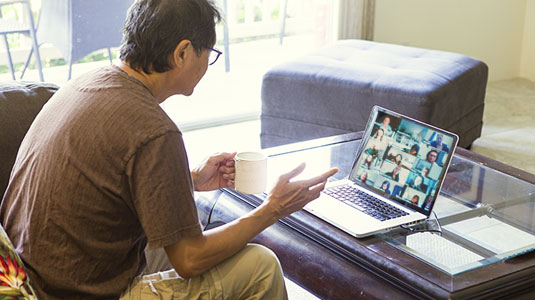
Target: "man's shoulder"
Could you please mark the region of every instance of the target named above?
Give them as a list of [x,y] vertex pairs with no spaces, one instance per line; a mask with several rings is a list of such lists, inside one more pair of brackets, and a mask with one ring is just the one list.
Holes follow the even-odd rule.
[[143,88],[142,83],[122,71],[118,66],[112,65],[97,68],[85,73],[71,81],[69,84],[80,90],[87,91],[99,91],[105,89],[112,89],[116,88],[120,89],[126,87],[135,89]]
[[76,145],[82,145],[86,148],[107,149],[113,150],[113,153],[130,153],[155,137],[170,132],[179,132],[176,125],[160,106],[158,102],[144,86],[124,73],[112,67],[98,69],[83,75],[61,88],[45,107],[35,125],[37,131],[44,128],[48,132],[57,132],[52,136],[57,137],[54,141],[61,144],[68,143]]
[[163,110],[147,88],[138,80],[130,76],[116,66],[109,66],[96,69],[81,76],[66,87],[67,98],[76,98],[74,99],[61,99],[64,101],[70,101],[75,100],[75,104],[85,114],[94,114],[94,118],[103,118],[108,121],[110,126],[121,126],[122,123],[126,126],[135,126],[130,129],[135,129],[136,124],[140,125],[140,129],[151,127],[168,127],[173,130],[177,127],[174,123]]

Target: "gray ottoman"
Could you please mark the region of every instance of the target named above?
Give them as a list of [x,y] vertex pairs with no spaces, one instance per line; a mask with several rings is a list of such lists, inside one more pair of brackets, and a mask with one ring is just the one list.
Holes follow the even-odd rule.
[[262,85],[261,144],[263,148],[316,138],[363,130],[373,105],[379,105],[453,132],[460,136],[459,146],[468,147],[481,133],[485,93],[488,74],[488,67],[483,62],[460,54],[359,40],[343,40],[302,58],[272,68],[264,75]]

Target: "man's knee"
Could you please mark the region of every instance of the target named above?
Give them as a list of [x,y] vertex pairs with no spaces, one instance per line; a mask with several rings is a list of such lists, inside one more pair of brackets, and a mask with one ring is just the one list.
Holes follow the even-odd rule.
[[281,266],[279,261],[276,255],[273,251],[266,247],[261,245],[255,244],[248,244],[244,250],[248,253],[246,255],[251,256],[251,260],[255,261],[258,266],[263,268],[275,270],[275,269],[280,270]]
[[263,246],[255,244],[249,244],[228,261],[217,268],[221,277],[223,286],[227,292],[226,296],[230,299],[246,299],[253,296],[257,299],[286,299],[286,292],[283,274],[278,258],[271,250]]

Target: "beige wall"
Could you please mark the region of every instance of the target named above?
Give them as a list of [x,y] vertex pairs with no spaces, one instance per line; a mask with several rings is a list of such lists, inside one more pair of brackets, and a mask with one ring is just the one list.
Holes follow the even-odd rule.
[[523,38],[523,43],[521,61],[520,73],[520,77],[526,78],[535,81],[535,0],[527,0],[524,31]]
[[[481,60],[489,65],[489,81],[513,78],[521,76],[521,61],[523,74],[533,73],[535,56],[533,33],[535,29],[531,26],[528,38],[528,30],[524,31],[526,14],[530,17],[531,25],[535,22],[534,0],[377,0],[374,39],[378,41],[461,53]],[[530,9],[526,11],[527,3]]]

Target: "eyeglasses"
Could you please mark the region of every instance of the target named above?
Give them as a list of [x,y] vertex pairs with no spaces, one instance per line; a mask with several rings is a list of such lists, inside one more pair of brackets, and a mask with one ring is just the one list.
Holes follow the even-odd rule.
[[217,49],[200,45],[199,43],[193,42],[191,43],[198,46],[196,47],[200,47],[199,46],[208,50],[210,50],[209,59],[209,65],[212,65],[218,60],[219,56],[223,54],[223,52]]
[[210,50],[209,59],[209,65],[213,65],[218,59],[221,54],[223,54],[223,52],[217,49],[213,48],[205,47],[206,49]]

